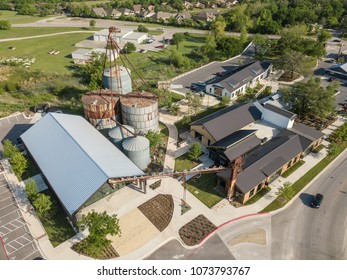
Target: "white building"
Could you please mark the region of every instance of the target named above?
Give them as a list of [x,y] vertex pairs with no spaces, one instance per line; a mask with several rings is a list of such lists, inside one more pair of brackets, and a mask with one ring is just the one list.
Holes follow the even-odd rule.
[[[96,48],[91,50],[89,49],[78,49],[71,53],[72,58],[76,64],[83,64],[92,59],[92,54],[95,53],[99,54],[104,53],[106,53],[106,50],[101,48]],[[110,54],[108,51],[108,60],[114,60],[118,57],[118,53],[116,51],[113,55],[113,53]]]
[[[117,43],[124,43],[131,42],[138,45],[139,44],[143,41],[147,39],[148,36],[147,33],[137,32],[132,31],[134,30],[122,30],[119,32],[113,33],[113,37]],[[107,41],[109,33],[109,29],[104,29],[94,33],[93,38],[94,41],[105,42]]]

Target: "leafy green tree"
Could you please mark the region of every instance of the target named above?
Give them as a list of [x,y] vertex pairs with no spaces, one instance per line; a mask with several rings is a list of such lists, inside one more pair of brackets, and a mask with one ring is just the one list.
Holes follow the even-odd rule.
[[11,27],[11,25],[9,21],[7,20],[0,20],[0,30],[9,30]]
[[183,41],[185,40],[186,36],[185,37],[184,33],[174,33],[172,37],[171,44],[176,45],[177,49],[179,48],[179,44]]
[[92,19],[94,20],[90,20],[89,23],[89,27],[94,29],[96,25],[96,20]]
[[221,100],[221,104],[222,106],[226,106],[230,104],[231,100],[229,96],[223,96]]
[[284,204],[291,200],[294,197],[295,193],[295,192],[292,187],[290,182],[285,182],[282,187],[279,188],[277,194],[282,201],[282,204]]
[[217,48],[224,56],[226,58],[232,57],[242,52],[243,48],[243,45],[241,41],[238,37],[232,36],[227,36],[220,38],[217,42]]
[[169,110],[172,115],[177,116],[179,112],[179,105],[175,103],[173,104],[172,105]]
[[247,5],[239,5],[234,8],[229,19],[229,21],[233,30],[240,32],[244,26],[245,29],[248,30],[253,26],[253,23],[251,19],[247,14],[246,11]]
[[199,95],[195,94],[192,99],[191,102],[191,107],[193,108],[195,115],[201,106],[202,104],[202,99]]
[[22,178],[21,177],[27,168],[28,166],[27,160],[22,153],[18,152],[14,154],[10,160],[11,167],[18,178]]
[[191,68],[191,61],[188,57],[184,56],[179,52],[175,50],[173,50],[169,57],[169,60],[175,67],[189,69]]
[[92,256],[98,257],[112,242],[105,237],[108,235],[114,236],[115,235],[121,235],[121,230],[119,224],[119,220],[116,215],[108,215],[105,210],[103,213],[99,213],[92,211],[86,215],[82,215],[82,218],[78,224],[82,228],[89,228],[89,234],[85,240],[79,244],[82,250]]
[[255,56],[259,57],[263,57],[268,50],[270,45],[269,38],[268,40],[267,36],[259,34],[256,34],[252,36],[252,41],[254,45],[255,55]]
[[134,43],[131,42],[127,42],[124,46],[122,50],[124,53],[128,54],[132,52],[136,51],[136,47]]
[[323,43],[331,39],[332,38],[332,34],[328,31],[326,29],[322,29],[317,38],[319,42],[322,42]]
[[305,55],[299,52],[294,51],[290,51],[286,53],[285,53],[278,58],[275,62],[274,67],[275,65],[275,68],[290,72],[290,76],[293,80],[294,74],[295,73],[296,73],[300,75],[305,73],[309,70],[305,67],[307,64],[307,59]]
[[41,193],[38,193],[36,197],[34,201],[33,200],[33,205],[35,209],[39,216],[44,216],[51,208],[52,204],[51,200],[49,196]]
[[14,154],[20,151],[18,149],[10,140],[6,139],[3,142],[3,154],[5,158],[11,159]]
[[194,142],[192,146],[188,155],[189,155],[189,158],[193,161],[197,161],[200,156],[202,152],[201,144],[198,142]]
[[89,84],[89,88],[92,89],[98,89],[101,87],[102,81],[102,74],[104,66],[104,62],[106,58],[106,56],[103,52],[102,54],[93,52],[91,56],[91,58],[90,62],[85,65],[81,66],[81,71],[82,75],[86,80]]
[[25,190],[28,198],[31,203],[33,203],[37,197],[38,193],[38,189],[35,181],[34,180],[30,180],[30,181],[26,183]]
[[294,84],[291,88],[283,90],[283,95],[284,101],[291,105],[291,111],[292,111],[302,117],[306,118],[310,118],[320,120],[325,120],[329,118],[335,114],[335,100],[334,95],[338,85],[337,83],[334,83],[325,88],[320,85],[320,78],[318,77],[316,78],[312,78],[306,82],[301,82]]
[[224,17],[220,15],[217,16],[217,17],[212,23],[210,27],[211,32],[216,40],[219,38],[224,36],[225,29],[226,27],[226,23]]
[[139,25],[137,29],[138,32],[143,32],[147,33],[148,32],[148,28],[147,28],[143,25]]
[[160,132],[156,132],[152,130],[149,130],[146,135],[146,137],[149,141],[150,143],[150,147],[153,148],[157,147],[160,144],[161,140],[161,136]]

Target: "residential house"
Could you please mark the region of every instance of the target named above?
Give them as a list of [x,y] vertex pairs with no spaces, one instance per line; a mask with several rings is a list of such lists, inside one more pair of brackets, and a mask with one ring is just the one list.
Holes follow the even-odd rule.
[[142,5],[140,4],[136,5],[133,5],[133,10],[135,14],[136,15],[140,15],[142,10]]
[[117,10],[123,14],[123,15],[127,16],[131,16],[135,15],[134,11],[131,10],[127,8],[120,8]]
[[148,11],[150,12],[154,12],[155,8],[155,6],[153,5],[149,5],[147,8]]
[[94,8],[92,9],[96,16],[101,17],[106,17],[107,15],[107,13],[104,8]]
[[226,192],[232,194],[239,202],[244,203],[259,191],[278,177],[288,168],[315,148],[321,143],[324,134],[314,129],[302,124],[294,122],[296,114],[270,104],[261,104],[256,101],[242,104],[234,105],[192,123],[190,134],[193,138],[198,138],[210,151],[209,155],[217,164],[228,166],[241,156],[243,160],[242,169],[238,174],[235,182],[231,182],[229,171],[218,174],[218,181],[220,186],[225,188]]
[[154,11],[150,11],[146,10],[148,11],[142,11],[141,16],[144,18],[150,18],[154,16],[155,14],[155,12]]
[[218,76],[207,83],[205,91],[207,93],[221,97],[227,96],[232,99],[236,98],[237,95],[245,93],[247,89],[254,86],[263,79],[267,77],[271,73],[272,69],[272,63],[256,61],[251,63],[241,66],[234,70],[225,73],[221,73],[223,76]]
[[122,14],[121,12],[115,9],[113,9],[109,12],[111,13],[108,13],[111,17],[116,19],[120,17]]
[[191,19],[192,17],[190,13],[188,12],[180,12],[182,13],[178,13],[175,17],[178,23],[180,23],[182,20],[187,19]]
[[217,7],[217,5],[216,4],[209,1],[202,1],[199,3],[203,4],[206,8],[213,8],[213,9]]
[[183,6],[187,9],[193,8],[193,4],[191,2],[185,1],[184,0]]
[[332,66],[328,68],[326,68],[326,73],[330,74],[331,75],[345,79],[347,79],[347,63],[343,63],[341,64],[337,64]]
[[199,2],[197,2],[194,4],[195,8],[198,8],[203,9],[207,7],[202,3],[198,1]]
[[152,18],[158,20],[162,20],[166,21],[167,20],[171,17],[174,16],[173,14],[165,12],[158,12],[151,16]]
[[202,12],[201,12],[193,16],[194,19],[197,20],[201,21],[210,22],[214,20],[215,20],[215,19],[218,14],[218,13],[216,10],[215,12],[211,11],[204,11]]

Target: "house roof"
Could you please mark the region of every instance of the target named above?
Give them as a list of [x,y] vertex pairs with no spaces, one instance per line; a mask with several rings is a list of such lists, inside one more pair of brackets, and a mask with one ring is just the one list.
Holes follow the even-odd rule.
[[180,12],[182,13],[178,13],[176,16],[176,18],[180,18],[179,17],[186,19],[190,19],[192,17],[190,13],[188,12]]
[[155,19],[162,19],[164,20],[170,18],[172,15],[173,17],[173,14],[166,12],[158,12],[156,13],[152,16],[151,17]]
[[93,8],[93,12],[97,15],[106,15],[107,14],[104,8]]
[[303,151],[298,135],[289,135],[280,133],[278,135],[264,144],[254,149],[245,155],[245,163],[243,166],[244,170],[238,174],[236,182],[237,187],[244,193],[248,192],[263,181],[269,176],[281,168],[284,164],[288,162]]
[[224,88],[230,92],[233,92],[237,90],[247,83],[263,73],[270,67],[271,63],[265,62],[256,61],[254,62],[240,67],[230,73],[216,79],[215,79],[208,83],[209,84],[217,86]]
[[118,149],[83,118],[79,116],[55,113],[49,113],[21,136],[23,141],[50,184],[56,194],[70,215],[74,214],[109,178],[126,176],[143,175],[144,173]]
[[337,64],[332,66],[326,69],[329,71],[331,71],[339,73],[345,75],[347,75],[347,63],[343,63],[341,64]]
[[290,130],[297,134],[298,134],[310,140],[315,141],[323,137],[325,134],[321,132],[306,125],[299,123],[295,123],[291,129]]
[[250,135],[255,134],[256,130],[249,130],[243,129],[245,130],[240,130],[233,133],[214,143],[209,146],[212,147],[220,147],[227,148],[230,146],[234,145],[238,142],[246,138],[252,136]]
[[136,4],[138,5],[133,5],[133,8],[134,12],[139,13],[141,11],[142,7],[142,5],[140,4]]
[[261,144],[261,140],[255,135],[251,135],[251,136],[236,144],[228,148],[224,153],[224,154],[228,159],[231,162],[239,156],[243,155]]
[[222,139],[239,130],[245,126],[261,118],[261,112],[251,103],[246,103],[223,114],[204,123],[203,126],[216,141],[218,141]]
[[268,103],[267,102],[264,106],[264,108],[281,115],[287,118],[291,118],[295,116],[296,116],[296,114],[279,107],[273,105]]
[[117,10],[124,14],[127,13],[132,13],[132,11],[130,9],[122,7],[123,8],[120,8]]

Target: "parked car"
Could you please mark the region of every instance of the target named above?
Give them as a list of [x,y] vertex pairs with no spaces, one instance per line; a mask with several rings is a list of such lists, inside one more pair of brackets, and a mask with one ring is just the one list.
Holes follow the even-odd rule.
[[324,196],[322,194],[318,193],[314,196],[314,197],[312,201],[311,202],[311,206],[314,208],[319,208],[324,198]]
[[339,39],[334,39],[333,42],[337,42],[340,43],[342,41]]
[[334,77],[330,77],[328,80],[328,82],[333,82],[338,80]]
[[332,58],[326,61],[326,62],[330,63],[334,63],[335,61],[336,60]]
[[214,74],[217,76],[223,76],[223,72],[218,72]]
[[164,28],[162,26],[161,28],[157,28],[156,30],[160,31],[164,31]]
[[163,49],[164,47],[164,45],[157,45],[159,46],[155,46],[155,48]]

